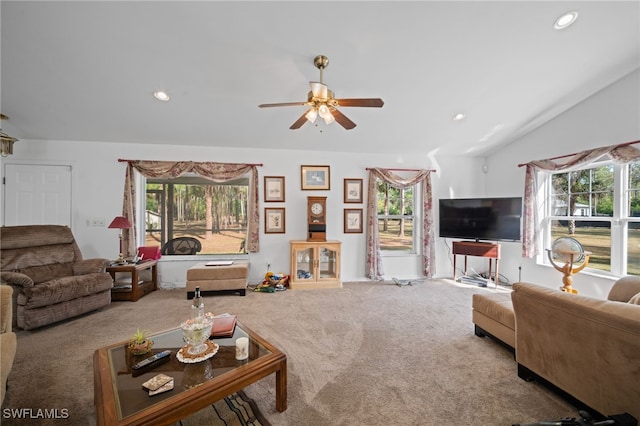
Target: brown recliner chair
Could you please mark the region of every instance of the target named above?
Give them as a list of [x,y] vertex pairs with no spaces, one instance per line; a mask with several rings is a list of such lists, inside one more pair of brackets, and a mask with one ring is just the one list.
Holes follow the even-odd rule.
[[20,328],[28,330],[39,327],[88,312],[110,304],[113,281],[106,269],[109,263],[109,259],[83,259],[70,227],[58,225],[31,225],[23,226],[1,227],[0,232],[0,277],[3,283],[9,284],[13,289],[13,324]]

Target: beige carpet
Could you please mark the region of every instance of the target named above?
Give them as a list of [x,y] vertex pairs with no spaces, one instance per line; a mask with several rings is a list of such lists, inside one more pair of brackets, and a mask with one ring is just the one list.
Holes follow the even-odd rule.
[[[237,314],[241,321],[283,350],[288,356],[289,409],[282,414],[275,411],[275,380],[270,377],[245,389],[247,395],[255,400],[268,421],[275,425],[507,425],[575,416],[578,410],[537,383],[527,383],[517,377],[516,364],[510,352],[491,340],[475,337],[471,320],[471,295],[494,290],[457,284],[449,280],[432,280],[411,286],[400,287],[392,283],[345,283],[343,289],[303,290],[268,293],[248,292],[246,297],[231,295],[205,297],[205,307],[216,314],[227,312]],[[158,331],[177,326],[190,312],[185,289],[154,291],[137,302],[115,302],[99,311],[37,330],[18,332],[18,350],[0,420],[1,425],[53,424],[94,425],[92,354],[95,348],[127,339],[138,327]],[[63,420],[27,422],[5,418],[6,408],[66,409],[71,417]]]

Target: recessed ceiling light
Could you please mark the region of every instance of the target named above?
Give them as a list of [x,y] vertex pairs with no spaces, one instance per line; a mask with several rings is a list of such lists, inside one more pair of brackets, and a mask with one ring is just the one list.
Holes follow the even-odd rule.
[[578,11],[572,11],[564,14],[557,19],[554,24],[554,28],[558,30],[565,29],[571,25],[575,22],[578,16]]
[[459,121],[465,118],[465,114],[463,113],[457,113],[451,118],[455,121]]
[[161,101],[167,101],[171,98],[170,97],[165,91],[157,91],[153,93],[153,94],[155,98]]

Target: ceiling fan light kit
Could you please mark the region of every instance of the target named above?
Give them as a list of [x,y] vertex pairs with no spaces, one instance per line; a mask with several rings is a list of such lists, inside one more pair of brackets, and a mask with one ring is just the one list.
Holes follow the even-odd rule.
[[337,109],[340,107],[373,107],[380,108],[385,104],[381,98],[366,98],[336,99],[334,94],[323,82],[323,70],[329,65],[329,59],[323,55],[319,55],[314,58],[314,64],[320,71],[320,82],[310,82],[310,90],[308,93],[306,102],[293,102],[266,104],[259,104],[260,108],[287,106],[306,106],[311,107],[301,115],[289,128],[294,130],[299,128],[307,122],[314,123],[319,115],[327,125],[337,121],[341,126],[347,130],[354,129],[357,125]]
[[[0,128],[0,154],[3,158],[13,154],[13,144],[19,140],[8,135]],[[8,117],[0,113],[0,119],[5,121]]]

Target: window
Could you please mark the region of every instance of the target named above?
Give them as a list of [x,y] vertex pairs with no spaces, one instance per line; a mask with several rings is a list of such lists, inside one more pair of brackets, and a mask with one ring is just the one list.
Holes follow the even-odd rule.
[[[563,236],[570,236],[580,241],[586,251],[592,252],[588,268],[603,271],[617,276],[629,274],[640,275],[640,163],[616,164],[604,158],[584,168],[570,172],[552,173],[546,174],[547,210],[545,221],[546,229],[544,243],[545,248],[549,248],[554,240]],[[548,262],[545,253],[544,263]]]
[[199,254],[221,254],[246,253],[244,245],[247,233],[247,206],[249,178],[245,177],[224,183],[218,183],[193,175],[186,175],[173,179],[146,179],[145,239],[146,245],[162,245],[171,239],[184,236],[197,238],[203,247]]
[[402,253],[415,253],[415,218],[414,214],[415,208],[415,200],[416,186],[403,189],[395,188],[390,184],[378,181],[377,187],[378,226],[380,246],[380,250],[389,252]]

